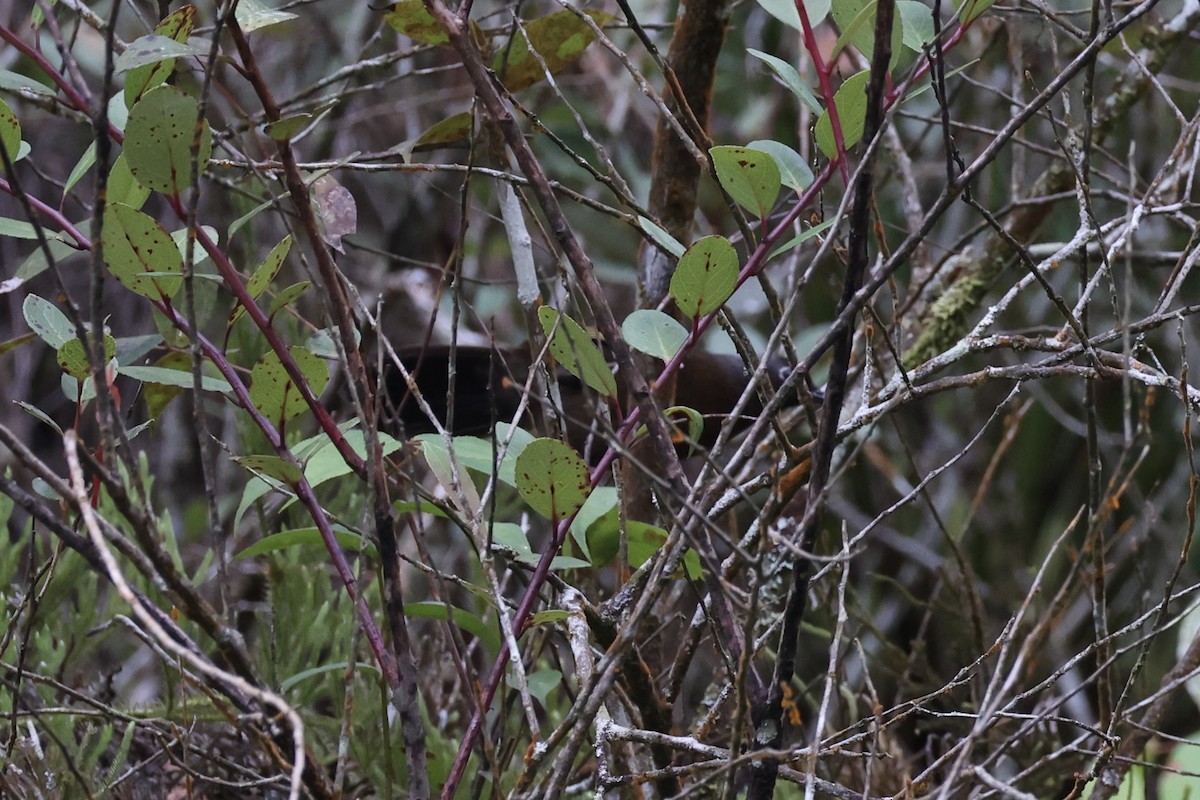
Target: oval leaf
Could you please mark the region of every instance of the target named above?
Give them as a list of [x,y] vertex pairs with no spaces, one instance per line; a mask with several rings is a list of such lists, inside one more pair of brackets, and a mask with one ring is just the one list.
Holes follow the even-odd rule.
[[113,203],[106,207],[105,222],[102,235],[104,260],[116,279],[136,294],[153,299],[173,297],[183,285],[181,276],[182,266],[179,250],[171,236],[152,218],[137,209],[118,203]]
[[720,308],[731,295],[736,285],[739,267],[738,257],[732,244],[725,237],[709,236],[699,240],[690,247],[681,259],[671,281],[670,292],[683,314],[690,318],[695,319],[713,312]]
[[476,636],[492,652],[496,652],[500,647],[499,635],[479,616],[463,609],[449,606],[444,602],[423,601],[419,602],[404,602],[404,613],[406,617],[432,619],[450,622],[464,631]]
[[769,153],[744,147],[720,146],[710,149],[718,180],[727,193],[740,205],[756,215],[760,219],[765,219],[775,204],[781,185],[780,170]]
[[[271,251],[246,283],[246,290],[253,299],[260,297],[280,270],[289,251],[292,240],[289,234],[278,244]],[[231,326],[237,322],[246,311],[245,307],[239,304],[230,315],[228,325]]]
[[[281,423],[302,413],[308,407],[295,383],[291,380],[275,352],[271,351],[264,355],[252,370],[251,379],[250,399],[262,414],[277,423]],[[314,395],[320,395],[328,380],[328,370],[324,361],[301,347],[290,347],[289,352],[296,363]]]
[[[775,18],[798,31],[803,31],[795,0],[758,0],[759,5]],[[811,27],[815,27],[824,20],[830,9],[830,0],[804,0],[803,4]]]
[[577,322],[552,308],[545,306],[538,309],[538,317],[546,334],[550,339],[550,351],[558,364],[586,383],[589,387],[607,397],[615,397],[617,393],[616,381],[603,355],[593,340]]
[[[192,144],[196,133],[198,106],[195,100],[177,88],[164,85],[152,89],[131,109],[126,127],[124,150],[132,173],[139,183],[152,190],[175,196],[191,185]],[[201,167],[207,164],[212,150],[212,134],[207,122],[202,120],[198,157]]]
[[641,309],[633,312],[622,322],[622,334],[630,346],[646,354],[664,361],[670,361],[683,345],[688,335],[686,329],[677,321],[664,312],[652,309]]
[[107,199],[109,203],[121,203],[132,208],[140,209],[151,193],[134,179],[123,153],[113,164],[109,174],[107,188]]
[[581,456],[567,444],[553,439],[541,438],[533,441],[523,450],[516,463],[516,484],[521,497],[537,512],[554,521],[568,517],[580,509],[591,491],[587,467]]
[[768,153],[774,160],[779,170],[783,184],[796,191],[802,191],[810,185],[814,179],[813,174],[801,155],[790,147],[780,142],[769,140],[758,140],[748,144],[749,148]]
[[0,142],[6,150],[9,160],[15,162],[17,159],[21,141],[21,130],[19,121],[12,109],[4,100],[0,98]]
[[[126,366],[118,368],[118,373],[143,382],[163,386],[192,390],[194,385],[189,360],[186,354],[180,354],[184,357],[178,361],[174,360],[166,363],[181,364],[178,368],[171,366],[163,366],[163,360],[152,366]],[[201,386],[202,390],[223,393],[232,393],[232,386],[223,378],[206,375],[201,375]]]
[[674,236],[651,220],[639,215],[638,220],[640,227],[654,242],[661,249],[677,259],[682,256],[686,249]]
[[76,337],[75,329],[63,312],[54,304],[36,295],[30,294],[24,299],[22,311],[27,325],[47,344],[56,350]]
[[824,109],[810,88],[804,83],[795,67],[788,62],[776,57],[754,49],[747,49],[748,53],[764,62],[780,79],[788,89],[817,115],[821,114]]
[[265,455],[252,455],[248,456],[233,457],[234,461],[257,475],[263,475],[293,486],[301,481],[302,475],[300,468],[295,464],[277,456]]
[[[57,363],[64,372],[77,380],[83,380],[91,376],[92,372],[87,348],[83,342],[76,338],[67,342],[57,350]],[[104,335],[105,364],[115,356],[116,350],[116,339],[110,335]]]
[[423,132],[414,143],[412,148],[413,152],[418,152],[468,144],[473,128],[474,117],[472,111],[458,113],[440,121]]
[[134,40],[113,64],[117,74],[143,67],[169,61],[173,63],[175,58],[198,55],[199,40],[194,46],[190,46],[184,41],[178,41],[170,37],[156,33],[152,33]]
[[965,27],[979,17],[989,8],[994,4],[995,0],[965,0],[958,6],[957,13],[960,20],[960,24]]
[[[837,91],[834,98],[845,148],[849,149],[859,142],[864,132],[866,109],[866,87],[869,77],[869,71],[863,71],[848,78]],[[828,112],[818,119],[815,128],[815,135],[818,146],[828,158],[837,158],[837,149]]]
[[301,281],[290,285],[282,290],[275,296],[269,309],[268,316],[274,316],[275,313],[303,295],[312,287],[312,281]]
[[903,43],[905,47],[915,52],[920,52],[925,44],[932,43],[935,35],[931,8],[918,0],[897,0],[897,11],[901,13],[903,24]]
[[421,44],[438,45],[448,45],[449,38],[442,26],[436,22],[421,0],[404,0],[393,5],[390,10],[383,17],[393,29]]
[[[500,75],[506,88],[514,92],[532,85],[544,79],[547,71],[553,76],[576,61],[596,38],[594,30],[573,11],[561,10],[549,14],[524,25],[524,34],[518,31],[508,45],[500,47],[493,65],[495,72]],[[603,26],[613,19],[612,15],[593,10],[584,10],[597,25]],[[530,44],[541,58],[537,58],[530,50]]]
[[[117,62],[119,71],[123,58],[130,56],[126,66],[133,69],[125,80],[124,99],[126,108],[132,108],[149,89],[164,83],[173,71],[176,55],[189,55],[191,50],[185,44],[195,27],[196,9],[194,5],[186,5],[167,16],[156,26],[153,36],[135,40]],[[164,58],[146,57],[135,52],[135,45],[141,44],[151,54],[155,50],[153,37],[167,40],[161,44]],[[181,47],[190,52],[165,54],[165,50]]]
[[248,32],[289,21],[296,18],[295,14],[289,12],[269,8],[263,3],[258,0],[242,0],[237,4],[236,17],[239,25]]
[[[842,32],[835,45],[834,52],[839,53],[848,44],[852,44],[869,62],[873,53],[877,6],[876,0],[840,0],[832,9],[833,18]],[[893,26],[891,40],[891,66],[895,65],[902,53],[904,20],[903,12],[893,15]]]

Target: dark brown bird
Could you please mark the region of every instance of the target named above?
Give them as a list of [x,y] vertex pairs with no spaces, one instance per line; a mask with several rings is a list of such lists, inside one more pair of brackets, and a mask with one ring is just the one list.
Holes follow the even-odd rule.
[[[436,419],[454,434],[480,435],[490,432],[495,422],[512,421],[518,412],[529,374],[531,357],[527,349],[491,349],[484,347],[456,347],[453,359],[454,375],[453,403],[448,416],[447,402],[451,356],[450,347],[432,345],[422,349],[398,353]],[[689,407],[700,413],[705,424],[698,443],[705,448],[711,446],[751,378],[739,356],[697,352],[689,355],[678,372],[675,404]],[[583,453],[589,434],[603,432],[597,408],[600,398],[575,377],[559,367],[555,374],[569,443]],[[402,424],[409,435],[434,430],[432,423],[411,394],[400,370],[393,364],[387,364],[383,383],[388,401],[387,415]],[[542,431],[539,389],[536,382],[522,424]],[[767,374],[775,391],[791,371],[783,358],[771,358]],[[748,424],[763,409],[757,395],[751,399],[739,424]],[[785,405],[796,406],[800,399],[794,394]]]

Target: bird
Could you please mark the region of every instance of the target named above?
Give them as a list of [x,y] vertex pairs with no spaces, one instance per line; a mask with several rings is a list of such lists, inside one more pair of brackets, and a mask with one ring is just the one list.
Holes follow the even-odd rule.
[[[430,417],[413,396],[403,373],[407,370],[434,418],[453,435],[487,435],[497,422],[512,422],[518,415],[528,380],[532,358],[528,348],[430,345],[395,352],[404,370],[399,369],[394,360],[386,360],[382,382],[385,416],[408,436],[436,430]],[[677,373],[675,404],[696,410],[705,423],[695,444],[708,449],[715,441],[725,420],[732,412],[752,377],[740,356],[696,350],[686,356]],[[597,424],[599,396],[587,388],[581,380],[560,367],[554,370],[567,442],[581,453],[587,448],[590,435],[604,430]],[[538,383],[520,421],[523,426],[546,429]],[[777,391],[792,369],[782,355],[768,358],[767,374],[772,390]],[[757,393],[750,399],[737,426],[745,427],[763,410]],[[785,399],[784,407],[798,406],[801,395],[794,391]],[[448,392],[451,366],[455,375],[453,393]]]

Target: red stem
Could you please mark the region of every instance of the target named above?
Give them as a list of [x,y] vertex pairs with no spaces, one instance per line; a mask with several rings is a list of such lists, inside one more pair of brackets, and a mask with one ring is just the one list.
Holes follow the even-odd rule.
[[796,6],[802,27],[805,47],[817,73],[819,84],[831,125],[836,151],[835,161],[840,165],[843,181],[849,183],[849,174],[843,134],[835,100],[835,93],[830,82],[830,68],[821,56],[813,28],[808,16],[804,0],[796,0]]

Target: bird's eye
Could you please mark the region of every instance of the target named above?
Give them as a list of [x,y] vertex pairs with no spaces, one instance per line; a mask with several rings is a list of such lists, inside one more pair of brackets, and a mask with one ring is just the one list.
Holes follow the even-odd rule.
[[771,382],[777,387],[781,386],[791,373],[791,368],[787,363],[775,365],[771,372]]

